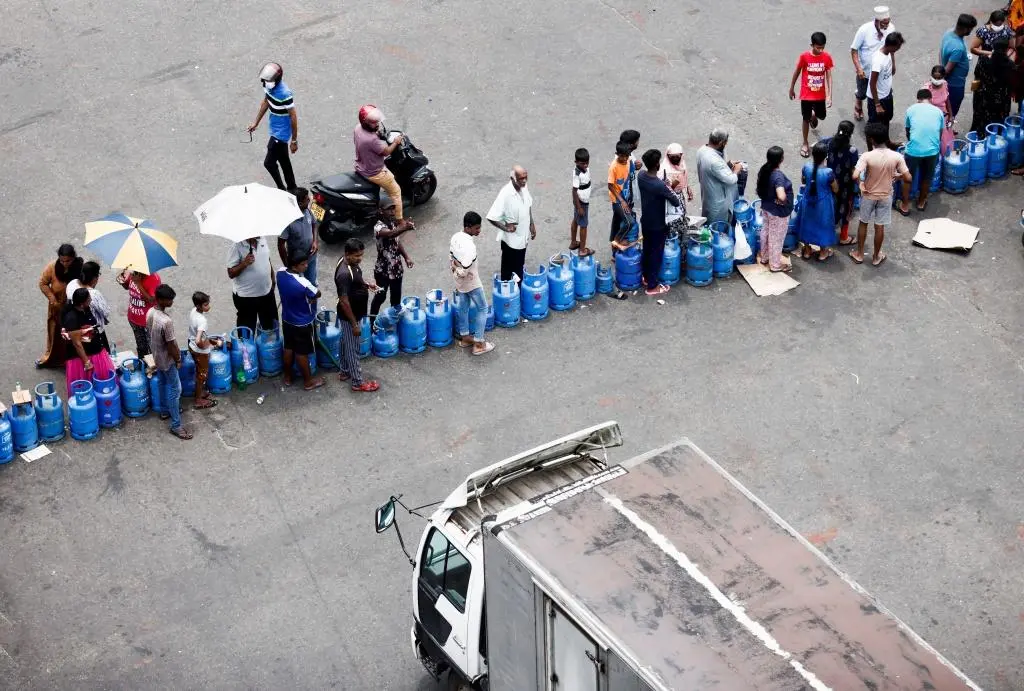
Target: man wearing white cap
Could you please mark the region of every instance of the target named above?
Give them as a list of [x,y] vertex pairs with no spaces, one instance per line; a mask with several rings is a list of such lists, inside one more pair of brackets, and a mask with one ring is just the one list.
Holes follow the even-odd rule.
[[856,120],[863,120],[864,116],[863,102],[867,98],[872,58],[874,54],[883,44],[885,37],[896,29],[890,18],[889,8],[885,6],[876,6],[874,10],[874,19],[870,22],[863,24],[857,31],[851,46],[851,56],[856,73],[856,85],[854,114]]

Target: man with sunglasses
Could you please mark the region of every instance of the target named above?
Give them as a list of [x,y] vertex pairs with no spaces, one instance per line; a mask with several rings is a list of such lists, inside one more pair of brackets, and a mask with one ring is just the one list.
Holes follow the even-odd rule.
[[501,255],[500,278],[504,281],[511,280],[514,274],[521,280],[524,275],[525,260],[528,243],[536,237],[536,230],[532,215],[532,198],[527,188],[528,175],[526,169],[518,165],[513,167],[509,175],[509,182],[502,188],[487,214],[487,220],[499,230],[497,239],[501,242]]
[[255,130],[269,109],[270,113],[268,120],[269,137],[264,165],[279,189],[290,190],[296,187],[295,178],[288,153],[296,154],[298,147],[298,129],[297,116],[292,92],[283,81],[283,69],[278,63],[267,63],[262,69],[259,76],[265,95],[261,102],[256,120],[246,129],[250,134]]

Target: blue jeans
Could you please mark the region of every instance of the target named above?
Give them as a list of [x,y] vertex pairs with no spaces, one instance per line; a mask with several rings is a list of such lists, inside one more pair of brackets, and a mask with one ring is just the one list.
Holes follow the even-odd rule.
[[966,82],[955,84],[951,81],[947,81],[949,96],[949,103],[952,115],[955,119],[959,111],[965,96]]
[[164,401],[170,416],[170,430],[178,430],[182,426],[180,410],[180,401],[182,389],[178,368],[172,365],[169,369],[158,372],[162,382],[161,383]]
[[457,324],[460,337],[469,335],[469,322],[470,302],[476,307],[476,322],[473,326],[473,332],[474,342],[483,343],[487,318],[487,304],[483,288],[477,288],[467,293],[462,294],[467,298],[459,301],[457,316]]

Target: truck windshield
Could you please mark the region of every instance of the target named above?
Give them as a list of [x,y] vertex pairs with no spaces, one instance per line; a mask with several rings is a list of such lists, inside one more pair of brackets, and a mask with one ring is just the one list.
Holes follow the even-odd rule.
[[460,612],[464,612],[470,579],[471,565],[463,555],[440,531],[435,528],[426,542],[421,560],[421,566],[419,579],[421,588],[429,591],[435,599],[443,594]]

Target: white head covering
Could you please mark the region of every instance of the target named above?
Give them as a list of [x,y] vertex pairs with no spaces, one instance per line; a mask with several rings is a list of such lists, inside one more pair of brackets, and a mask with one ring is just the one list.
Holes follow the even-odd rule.
[[683,153],[683,147],[678,143],[672,143],[668,145],[665,151],[666,155],[678,155]]
[[453,235],[450,245],[450,252],[452,257],[463,267],[470,267],[477,257],[477,252],[475,244],[470,236],[463,232],[459,232]]
[[890,14],[889,7],[885,6],[877,6],[874,8],[875,20],[884,20],[890,18]]

